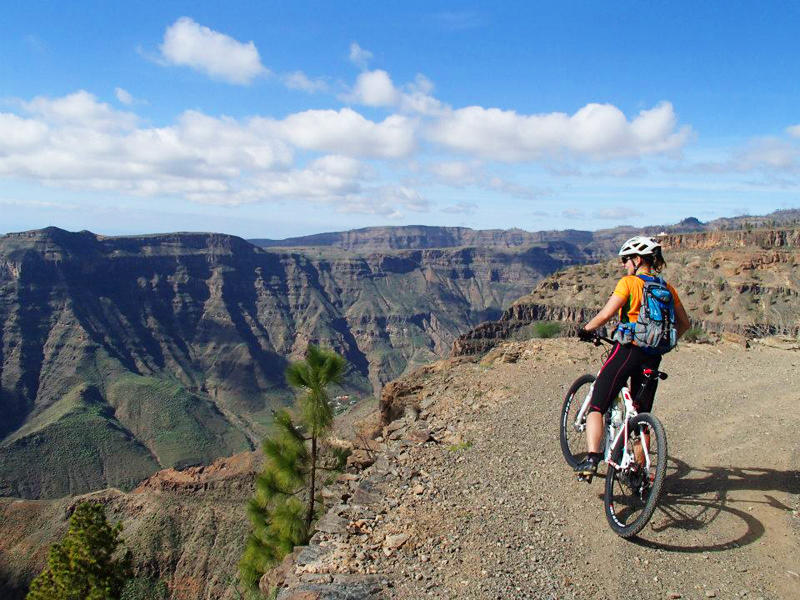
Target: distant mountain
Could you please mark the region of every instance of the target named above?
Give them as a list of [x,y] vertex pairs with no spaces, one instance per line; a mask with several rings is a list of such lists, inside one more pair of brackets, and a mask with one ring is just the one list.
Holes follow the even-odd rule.
[[592,232],[574,230],[530,232],[519,229],[499,230],[477,230],[461,227],[398,226],[396,227],[371,227],[342,232],[325,233],[281,240],[259,239],[248,240],[253,244],[264,248],[333,247],[356,252],[372,252],[413,249],[480,247],[509,248],[551,242],[565,242],[578,245],[587,245],[592,239]]
[[[800,333],[800,227],[792,228],[717,230],[663,236],[663,243],[668,264],[662,275],[675,286],[694,326],[713,334],[732,333],[750,337],[762,337],[776,334],[797,337]],[[530,337],[532,325],[538,321],[556,321],[574,330],[595,315],[608,298],[619,275],[619,262],[613,261],[566,269],[544,279],[531,294],[521,297],[498,320],[484,323],[459,337],[454,344],[453,356],[483,353],[504,340]]]
[[387,227],[371,227],[339,232],[332,232],[277,240],[269,239],[249,239],[254,245],[265,248],[334,248],[357,253],[364,253],[414,248],[419,249],[467,247],[482,247],[511,248],[547,242],[566,242],[581,248],[586,255],[600,259],[604,258],[621,245],[624,240],[635,235],[657,235],[661,233],[684,233],[736,229],[747,227],[770,227],[800,223],[800,209],[779,210],[764,216],[742,216],[717,219],[704,223],[695,217],[688,217],[673,225],[655,225],[643,227],[623,226],[593,231],[567,229],[531,232],[520,229],[498,230],[475,230],[463,227],[407,226]]
[[377,394],[383,384],[409,369],[446,355],[456,338],[485,321],[495,319],[519,297],[529,293],[543,277],[565,268],[614,257],[621,243],[631,235],[754,228],[756,223],[793,222],[799,211],[780,211],[764,217],[741,217],[704,223],[692,217],[672,226],[622,227],[591,232],[573,230],[536,232],[427,227],[372,228],[277,241],[259,240],[267,249],[229,235],[180,233],[123,237],[108,237],[53,228],[0,236],[0,486],[0,496],[56,497],[115,485],[125,489],[161,468],[201,464],[259,444],[273,409],[293,397],[282,376],[288,361],[300,357],[309,341],[326,345],[345,356],[351,366],[344,389],[360,399]]
[[251,447],[261,439],[273,408],[292,397],[282,376],[289,359],[300,357],[308,342],[324,343],[345,356],[351,366],[345,390],[359,397],[369,396],[407,369],[445,355],[456,336],[481,322],[493,318],[549,272],[588,260],[582,251],[569,243],[555,242],[510,249],[470,248],[411,250],[338,258],[260,249],[237,237],[217,234],[172,234],[126,237],[108,237],[50,229],[0,236],[0,379],[2,383],[0,437],[0,496],[51,497],[111,486],[127,488],[160,468],[203,463]]

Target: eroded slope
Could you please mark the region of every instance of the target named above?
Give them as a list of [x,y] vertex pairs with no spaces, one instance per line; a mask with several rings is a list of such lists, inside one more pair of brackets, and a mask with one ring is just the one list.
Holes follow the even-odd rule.
[[585,256],[571,244],[554,242],[510,250],[487,248],[425,249],[328,258],[312,254],[262,250],[238,238],[216,234],[175,234],[114,238],[50,229],[0,237],[0,411],[0,496],[51,497],[114,485],[126,489],[160,468],[201,464],[249,448],[260,440],[271,408],[292,398],[282,375],[289,360],[300,356],[309,342],[320,343],[344,355],[351,367],[344,390],[358,397],[368,396],[407,369],[446,355],[455,336],[500,312],[544,276],[563,265],[583,262]]

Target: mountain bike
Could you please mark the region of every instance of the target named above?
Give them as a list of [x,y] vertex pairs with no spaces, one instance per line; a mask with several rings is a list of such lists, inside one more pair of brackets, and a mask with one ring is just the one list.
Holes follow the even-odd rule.
[[[604,495],[605,514],[613,532],[624,538],[633,537],[645,527],[655,510],[661,494],[667,466],[667,442],[664,427],[652,413],[638,413],[635,407],[640,396],[655,379],[667,379],[667,374],[660,371],[644,368],[644,380],[634,400],[628,387],[624,386],[604,417],[605,435],[601,452],[607,465]],[[562,409],[560,423],[560,443],[566,461],[573,468],[587,456],[585,431],[587,414],[596,376],[586,373],[573,383],[566,395]],[[596,333],[591,342],[598,346],[602,343],[613,345],[615,341]],[[588,476],[585,480],[591,484],[592,477]]]

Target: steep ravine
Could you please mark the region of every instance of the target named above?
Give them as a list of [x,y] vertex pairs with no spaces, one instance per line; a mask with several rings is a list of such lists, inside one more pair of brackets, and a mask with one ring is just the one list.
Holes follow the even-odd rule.
[[202,464],[247,448],[262,436],[272,408],[292,398],[282,376],[287,362],[300,356],[310,342],[326,345],[345,356],[351,366],[344,391],[362,399],[375,393],[387,381],[416,366],[446,355],[455,337],[481,322],[494,317],[543,277],[562,266],[586,261],[584,253],[567,242],[551,242],[507,251],[494,248],[425,249],[331,257],[309,252],[266,251],[236,237],[217,234],[170,234],[115,238],[51,229],[0,236],[0,408],[5,416],[0,425],[0,496],[53,497],[116,485],[126,490],[157,469]]
[[[602,476],[590,486],[576,481],[561,456],[556,430],[562,398],[570,383],[581,374],[595,370],[602,361],[602,350],[570,339],[506,342],[482,359],[463,357],[434,363],[398,379],[386,388],[381,407],[391,421],[372,445],[376,463],[362,472],[347,473],[323,492],[329,509],[313,542],[271,580],[283,585],[280,600],[359,598],[577,598],[757,598],[779,600],[794,597],[799,581],[800,490],[795,389],[800,385],[799,351],[755,343],[750,349],[724,342],[714,345],[685,344],[665,358],[662,367],[671,377],[660,385],[655,410],[667,429],[670,459],[663,502],[639,540],[625,541],[612,534],[602,513]],[[209,467],[158,473],[130,494],[108,489],[83,498],[43,501],[0,499],[0,522],[6,524],[0,540],[0,572],[20,583],[43,565],[45,547],[64,533],[68,508],[84,498],[103,502],[114,519],[123,520],[126,541],[134,552],[137,575],[164,579],[174,600],[235,598],[230,582],[247,532],[244,504],[251,491],[257,455],[247,452]]]

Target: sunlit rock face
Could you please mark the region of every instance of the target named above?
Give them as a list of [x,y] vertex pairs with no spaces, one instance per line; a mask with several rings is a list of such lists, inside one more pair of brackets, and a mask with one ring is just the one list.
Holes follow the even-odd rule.
[[160,468],[198,465],[254,446],[263,434],[272,408],[291,399],[282,374],[289,360],[300,357],[309,342],[324,344],[345,356],[351,367],[344,388],[357,398],[378,394],[383,384],[409,369],[446,355],[457,336],[484,321],[497,318],[514,299],[530,291],[542,277],[565,265],[585,262],[585,252],[567,241],[542,242],[527,246],[430,248],[361,253],[337,250],[265,250],[236,237],[217,234],[170,234],[129,237],[109,237],[49,229],[0,236],[0,380],[2,387],[0,433],[0,496],[54,497],[112,486],[128,489]]

